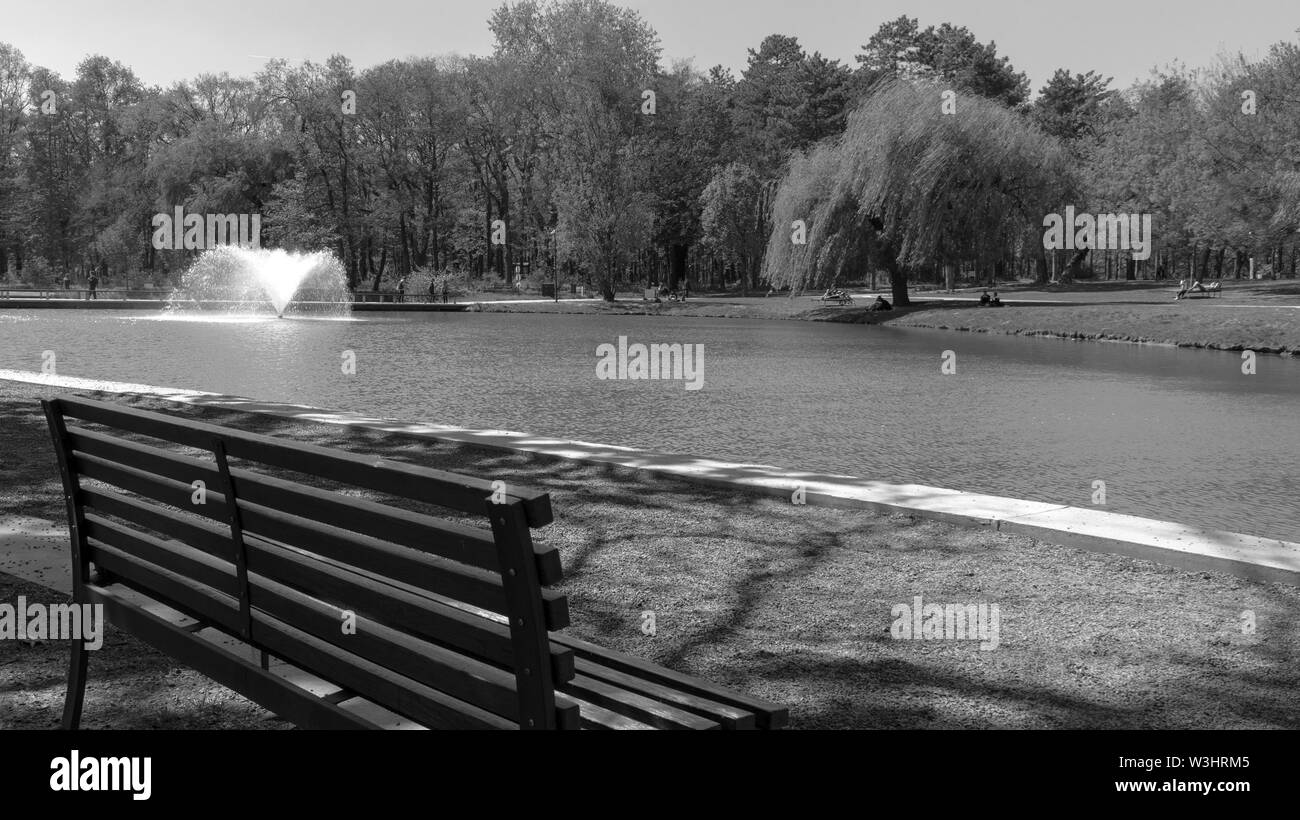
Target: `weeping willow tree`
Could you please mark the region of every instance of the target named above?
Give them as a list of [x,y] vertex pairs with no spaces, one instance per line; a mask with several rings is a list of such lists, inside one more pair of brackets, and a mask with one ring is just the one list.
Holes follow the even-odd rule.
[[908,304],[907,275],[925,267],[953,265],[970,259],[986,263],[1025,253],[1041,253],[1042,219],[1073,196],[1075,185],[1066,153],[1055,140],[996,102],[969,95],[955,99],[955,113],[943,113],[943,86],[923,81],[897,80],[880,84],[851,115],[845,133],[792,158],[773,202],[773,225],[764,262],[763,277],[777,286],[790,285],[792,292],[833,284],[839,277],[876,269],[888,272],[895,303]]

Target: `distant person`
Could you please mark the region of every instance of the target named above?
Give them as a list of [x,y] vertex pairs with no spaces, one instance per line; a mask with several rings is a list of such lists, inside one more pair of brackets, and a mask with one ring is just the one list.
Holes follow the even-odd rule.
[[444,304],[448,302],[449,290],[449,279],[444,279],[442,283],[441,294],[442,292],[442,301]]
[[991,307],[999,307],[1004,306],[1000,299],[998,292],[994,290],[989,305]]
[[397,288],[397,302],[404,302],[404,298],[406,285],[406,277],[402,276],[399,280]]
[[991,300],[990,294],[986,288],[981,295],[979,301],[982,306],[988,305]]
[[1181,299],[1188,293],[1189,287],[1186,279],[1180,279],[1179,284],[1179,290],[1175,297],[1176,301]]
[[886,300],[882,296],[878,295],[875,300],[868,309],[871,311],[887,311],[892,310],[892,305]]
[[87,298],[93,300],[97,300],[97,286],[100,278],[92,271],[89,275],[87,280],[88,294]]
[[437,300],[437,281],[431,278],[428,288],[428,293],[430,300],[436,302]]
[[69,275],[65,273],[62,279],[63,286],[66,291],[70,289],[71,280]]

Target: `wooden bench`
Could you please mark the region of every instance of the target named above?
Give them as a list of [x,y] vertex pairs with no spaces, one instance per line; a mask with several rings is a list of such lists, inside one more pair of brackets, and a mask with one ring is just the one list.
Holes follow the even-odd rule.
[[[558,550],[532,540],[531,531],[552,522],[550,496],[525,488],[92,400],[63,398],[43,402],[63,481],[71,538],[74,600],[103,605],[106,620],[300,727],[377,728],[404,721],[431,728],[577,729],[582,728],[779,728],[789,721],[786,709],[560,633],[570,620],[566,597],[551,588],[563,579]],[[63,726],[79,727],[87,672],[87,651],[73,641]]]
[[829,302],[833,302],[841,306],[854,304],[853,298],[846,292],[841,291],[839,292],[824,294],[812,298],[816,299],[824,303]]

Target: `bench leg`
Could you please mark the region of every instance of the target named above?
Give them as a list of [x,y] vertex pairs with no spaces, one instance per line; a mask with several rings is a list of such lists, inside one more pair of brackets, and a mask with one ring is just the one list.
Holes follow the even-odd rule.
[[79,728],[86,684],[88,652],[82,640],[70,640],[70,651],[67,686],[62,723],[63,730],[74,730]]

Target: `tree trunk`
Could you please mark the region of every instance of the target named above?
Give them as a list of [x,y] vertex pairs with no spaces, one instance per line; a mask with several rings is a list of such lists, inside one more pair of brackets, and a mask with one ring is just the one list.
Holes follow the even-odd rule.
[[885,261],[886,268],[890,275],[891,291],[894,306],[906,306],[911,304],[908,292],[907,278],[906,273],[893,258]]

